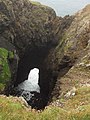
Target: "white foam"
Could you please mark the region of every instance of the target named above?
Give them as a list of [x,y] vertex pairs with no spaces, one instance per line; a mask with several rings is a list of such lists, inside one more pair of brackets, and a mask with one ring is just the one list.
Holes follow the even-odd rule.
[[18,89],[20,90],[31,91],[29,92],[35,91],[39,93],[40,93],[40,88],[38,84],[39,76],[39,69],[35,68],[31,70],[28,76],[28,80],[26,80],[18,85]]
[[28,76],[28,81],[29,81],[33,84],[38,84],[39,76],[39,69],[35,68],[31,70]]

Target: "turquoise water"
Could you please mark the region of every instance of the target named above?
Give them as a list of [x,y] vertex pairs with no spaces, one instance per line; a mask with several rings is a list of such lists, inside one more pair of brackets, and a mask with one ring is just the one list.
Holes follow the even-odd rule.
[[35,0],[33,1],[38,1],[42,3],[43,4],[47,5],[53,8],[56,12],[58,16],[64,16],[69,14],[70,15],[74,14],[76,12],[84,7],[88,4],[90,4],[90,0]]

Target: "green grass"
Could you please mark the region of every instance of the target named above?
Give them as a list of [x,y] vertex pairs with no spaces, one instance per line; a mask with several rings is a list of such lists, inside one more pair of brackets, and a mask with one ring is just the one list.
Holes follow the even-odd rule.
[[39,2],[33,1],[29,1],[34,5],[41,5],[41,3]]
[[30,109],[30,110],[25,108],[18,100],[15,100],[15,98],[0,97],[0,118],[1,118],[0,120],[59,120],[59,119],[63,120],[63,118],[66,120],[68,120],[67,117],[68,116],[66,111],[57,107],[54,107],[50,106],[46,109],[43,111],[39,113],[36,111],[34,111]]
[[77,89],[76,94],[76,95],[68,100],[66,100],[65,107],[67,109],[75,109],[85,105],[88,105],[90,102],[90,87],[81,87]]
[[53,105],[47,106],[47,108],[46,109],[40,112],[27,108],[23,105],[21,103],[17,98],[11,97],[0,96],[0,120],[90,120],[90,87],[82,87],[77,89],[77,93],[76,96],[73,97],[67,100],[63,100],[64,104],[63,108],[57,107],[51,106]]
[[[8,51],[6,49],[2,48],[0,48],[0,65],[1,69],[0,74],[0,90],[4,89],[5,85],[10,79],[11,75],[8,63],[7,59],[8,57]],[[10,52],[10,57],[12,57],[12,52]]]

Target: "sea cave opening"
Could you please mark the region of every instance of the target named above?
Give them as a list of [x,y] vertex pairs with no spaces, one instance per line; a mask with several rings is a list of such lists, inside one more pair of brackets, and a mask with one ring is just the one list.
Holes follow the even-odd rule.
[[51,70],[48,70],[47,67],[48,66],[46,66],[44,61],[48,54],[48,49],[45,47],[35,47],[31,49],[30,48],[26,50],[23,56],[20,60],[18,66],[16,81],[14,82],[14,86],[16,87],[21,83],[28,79],[28,75],[30,71],[31,70],[35,68],[38,68],[39,70],[39,77],[38,84],[40,87],[40,93],[38,93],[34,91],[31,93],[34,94],[34,98],[33,96],[29,101],[27,101],[30,106],[32,106],[32,108],[39,109],[44,109],[47,104],[48,104],[50,92],[49,89],[50,91],[50,81],[52,74]]
[[[57,68],[58,69],[53,69],[48,66],[48,62],[47,61],[50,48],[46,47],[48,46],[43,46],[35,47],[35,46],[31,48],[30,47],[26,49],[23,55],[24,56],[21,56],[19,61],[16,75],[14,80],[14,82],[12,78],[12,83],[10,85],[6,90],[6,93],[4,94],[16,96],[20,96],[21,94],[18,95],[18,92],[14,91],[14,87],[15,88],[20,84],[26,80],[28,80],[28,76],[31,70],[35,69],[36,67],[39,71],[39,75],[38,84],[40,88],[40,93],[36,92],[36,90],[29,93],[27,91],[27,95],[31,95],[32,96],[30,100],[26,102],[33,108],[38,109],[44,109],[51,101],[52,103],[52,98],[54,97],[58,98],[59,94],[59,91],[54,89],[58,81],[57,82],[58,75],[59,77],[59,78],[66,74],[70,68],[71,68],[74,63],[75,62],[71,60],[69,56],[64,56],[61,61]],[[26,91],[24,91],[25,94],[23,94],[25,98],[26,96]],[[60,87],[56,89],[60,89]],[[13,88],[11,87],[14,86]]]

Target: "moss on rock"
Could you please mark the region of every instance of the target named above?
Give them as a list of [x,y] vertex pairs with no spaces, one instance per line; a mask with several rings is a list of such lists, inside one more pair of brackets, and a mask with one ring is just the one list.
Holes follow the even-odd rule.
[[4,48],[0,48],[0,91],[2,91],[5,87],[6,83],[10,80],[11,76],[11,73],[9,68],[8,59],[8,53],[10,53],[11,56],[9,57],[13,57],[13,53],[11,52],[9,52],[5,49]]

